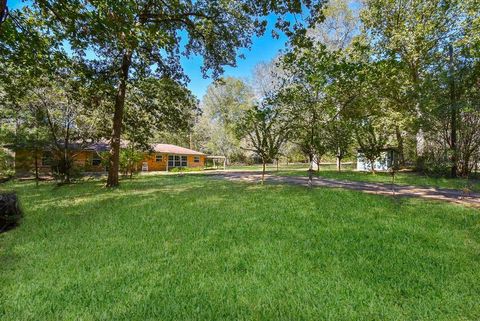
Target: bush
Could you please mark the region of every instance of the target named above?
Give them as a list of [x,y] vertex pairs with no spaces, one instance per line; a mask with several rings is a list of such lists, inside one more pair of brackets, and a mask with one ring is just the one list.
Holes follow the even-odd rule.
[[429,175],[441,177],[450,175],[451,163],[447,155],[442,152],[436,152],[438,153],[432,152],[426,154],[424,164],[424,170],[423,168],[424,173]]
[[18,224],[21,217],[21,211],[19,206],[18,199],[15,193],[11,192],[12,193],[0,193],[0,232],[3,232],[14,227]]
[[184,167],[186,168],[178,167],[174,167],[169,170],[169,172],[177,173],[182,172],[190,172],[201,171],[202,169],[203,168],[197,167],[190,167],[192,168]]
[[0,179],[3,178],[8,178],[12,177],[15,173],[14,168],[14,160],[12,155],[6,150],[0,147]]

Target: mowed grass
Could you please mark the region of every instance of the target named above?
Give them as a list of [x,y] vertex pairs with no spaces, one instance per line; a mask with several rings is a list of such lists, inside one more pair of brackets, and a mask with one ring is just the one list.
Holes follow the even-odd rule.
[[351,191],[318,188],[311,190],[300,186],[262,185],[230,182],[198,175],[142,177],[122,182],[120,189],[104,189],[101,182],[89,182],[60,187],[43,182],[38,189],[31,183],[12,183],[3,188],[18,190],[26,216],[20,227],[0,235],[0,320],[336,320],[480,320],[480,211],[455,205],[412,199],[399,200]]

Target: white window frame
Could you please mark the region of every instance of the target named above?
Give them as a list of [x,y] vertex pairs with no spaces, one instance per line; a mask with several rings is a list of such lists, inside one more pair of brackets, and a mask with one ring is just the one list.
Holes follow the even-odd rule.
[[193,159],[194,163],[200,163],[200,156],[194,156],[194,161]]
[[187,167],[188,165],[188,160],[187,155],[168,155],[168,168],[181,167]]
[[156,162],[158,163],[163,161],[163,155],[161,154],[156,154],[155,158],[155,162]]

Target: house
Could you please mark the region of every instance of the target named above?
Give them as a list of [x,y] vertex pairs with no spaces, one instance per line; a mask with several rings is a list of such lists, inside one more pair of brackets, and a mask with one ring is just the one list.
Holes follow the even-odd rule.
[[[149,152],[143,153],[143,159],[139,162],[138,169],[142,171],[167,171],[173,168],[196,168],[203,169],[205,165],[206,154],[200,152],[171,144],[152,144]],[[84,146],[75,143],[70,145],[71,155],[75,167],[81,171],[93,173],[107,172],[107,169],[103,160],[104,154],[110,150],[109,142],[103,141]],[[15,152],[15,172],[20,175],[30,173],[34,171],[36,162],[40,173],[50,173],[56,157],[54,152],[48,150],[38,151],[36,155],[34,151],[26,149],[17,149]]]
[[[373,165],[374,165],[374,170],[379,171],[386,171],[393,167],[397,167],[397,161],[398,157],[396,149],[392,147],[387,147],[382,149],[380,155],[376,160]],[[357,155],[357,171],[371,171],[371,166],[370,162],[366,159],[364,154],[362,150],[358,148]]]
[[193,150],[178,146],[169,144],[153,144],[152,147],[153,153],[145,153],[141,166],[141,171],[167,171],[173,168],[204,168],[206,155],[203,153]]

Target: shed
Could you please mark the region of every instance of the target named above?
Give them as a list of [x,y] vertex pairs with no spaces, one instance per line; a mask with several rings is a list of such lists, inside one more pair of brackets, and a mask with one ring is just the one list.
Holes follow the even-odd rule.
[[[374,166],[374,170],[379,171],[386,171],[393,167],[397,167],[398,152],[397,152],[396,148],[392,147],[386,147],[381,150],[380,157],[378,157],[373,165]],[[362,150],[358,148],[357,153],[357,171],[372,171],[371,165],[367,159],[366,159],[364,154]]]

